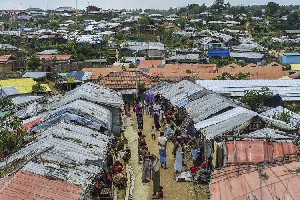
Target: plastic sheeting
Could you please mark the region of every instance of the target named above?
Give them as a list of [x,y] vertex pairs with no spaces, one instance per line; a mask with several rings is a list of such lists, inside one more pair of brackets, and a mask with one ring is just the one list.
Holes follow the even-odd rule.
[[14,87],[7,87],[1,88],[1,84],[0,86],[0,98],[4,98],[10,96],[19,94],[18,90]]
[[[104,160],[106,157],[107,149],[110,139],[108,136],[84,127],[68,123],[62,122],[49,128],[38,136],[35,141],[27,145],[27,146],[11,156],[6,160],[0,163],[0,169],[9,164],[18,160],[23,159],[25,160],[23,170],[44,176],[62,180],[79,185],[83,187],[89,183],[91,177],[99,173],[103,169],[99,166],[91,165],[86,163],[87,160]],[[26,161],[30,161],[27,164]]]
[[86,118],[86,121],[94,121],[96,124],[100,122],[106,129],[111,130],[112,119],[112,115],[110,111],[107,109],[97,105],[91,102],[89,102],[81,100],[76,100],[63,106],[55,110],[50,112],[46,118],[45,121],[50,121],[55,118],[58,118],[65,113],[69,113],[77,115],[80,119],[80,116]]

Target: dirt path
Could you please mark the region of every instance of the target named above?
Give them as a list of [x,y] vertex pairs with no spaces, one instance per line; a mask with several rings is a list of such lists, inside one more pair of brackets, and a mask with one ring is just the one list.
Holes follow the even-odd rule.
[[[174,158],[172,154],[173,144],[169,143],[167,147],[167,164],[168,170],[161,169],[161,184],[164,189],[164,200],[198,200],[207,199],[206,190],[206,186],[200,187],[194,186],[192,182],[176,182],[175,176],[174,165]],[[132,159],[134,171],[136,175],[134,195],[134,199],[138,200],[147,199],[151,199],[152,191],[152,182],[148,183],[141,183],[141,165],[138,165],[136,160],[137,156],[137,141],[136,141],[130,146],[132,149]],[[143,133],[146,135],[146,139],[150,152],[158,156],[158,146],[157,141],[151,139],[150,132],[151,128],[153,124],[153,118],[147,115],[144,115],[144,129]],[[131,122],[132,122],[134,130],[128,126],[126,130],[127,134],[131,132],[135,132],[134,136],[130,136],[129,142],[133,140],[137,140],[138,137],[135,130],[137,130],[136,119],[133,114]],[[187,167],[184,167],[183,170],[188,170],[192,163],[187,163]],[[156,133],[156,140],[159,134],[158,130]]]
[[125,137],[127,138],[128,142],[128,146],[130,147],[131,151],[131,165],[133,169],[135,177],[134,186],[133,196],[133,200],[146,200],[150,198],[149,196],[150,190],[150,186],[151,185],[142,183],[141,174],[142,176],[141,170],[141,166],[138,162],[138,137],[137,132],[133,129],[133,125],[134,123],[132,118],[130,117],[125,117],[123,120],[125,131]]

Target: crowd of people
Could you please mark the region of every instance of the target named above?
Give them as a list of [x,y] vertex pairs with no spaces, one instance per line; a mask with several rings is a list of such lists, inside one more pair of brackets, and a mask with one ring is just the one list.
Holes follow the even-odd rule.
[[[178,174],[182,172],[185,165],[184,161],[187,153],[191,154],[192,163],[189,168],[184,169],[190,169],[190,172],[198,183],[207,183],[213,168],[212,159],[211,157],[205,158],[203,146],[199,137],[190,137],[185,131],[180,128],[183,121],[179,116],[177,109],[170,106],[159,97],[155,97],[152,101],[147,100],[141,101],[137,99],[132,106],[129,101],[126,101],[124,107],[124,114],[129,117],[131,116],[131,110],[135,113],[137,122],[138,144],[138,160],[141,164],[142,172],[142,182],[147,183],[153,180],[153,199],[162,198],[163,194],[162,187],[160,183],[160,169],[168,170],[167,159],[167,149],[168,143],[172,143],[174,160],[174,172]],[[153,141],[157,141],[158,149],[158,157],[151,153],[146,141],[146,135],[149,135]],[[145,114],[149,116],[153,119],[153,124],[150,129],[150,133],[145,133],[144,128],[144,116]],[[159,137],[156,138],[156,133],[159,133]]]

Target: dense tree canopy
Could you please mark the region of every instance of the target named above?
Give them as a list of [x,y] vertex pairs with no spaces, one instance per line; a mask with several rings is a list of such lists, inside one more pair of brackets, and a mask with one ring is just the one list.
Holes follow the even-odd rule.
[[255,111],[263,106],[265,101],[273,95],[273,94],[269,89],[268,87],[263,87],[259,90],[246,90],[243,97],[241,97],[240,101],[249,107],[250,109]]

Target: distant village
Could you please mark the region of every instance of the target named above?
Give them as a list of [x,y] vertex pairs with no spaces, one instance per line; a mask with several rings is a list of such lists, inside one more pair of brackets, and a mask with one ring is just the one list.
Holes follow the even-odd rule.
[[[300,199],[298,192],[300,165],[299,136],[300,114],[300,5],[283,6],[270,1],[266,5],[234,6],[222,0],[217,0],[211,5],[190,4],[186,6],[166,10],[152,9],[103,9],[99,6],[89,5],[83,10],[67,6],[49,10],[30,8],[22,10],[0,10],[0,199],[145,199],[151,199],[152,191],[148,187],[156,188],[157,180],[151,177],[151,186],[145,185],[144,166],[146,152],[150,155],[151,170],[156,170],[152,159],[158,157],[157,141],[150,140],[150,132],[158,135],[169,131],[168,143],[174,143],[165,148],[166,155],[172,157],[167,170],[161,169],[160,190],[153,189],[153,199],[175,199],[176,189],[183,187],[182,195],[188,199],[210,199],[215,200],[240,199]],[[179,171],[172,169],[180,157],[183,163]],[[139,196],[142,189],[147,196]]]

